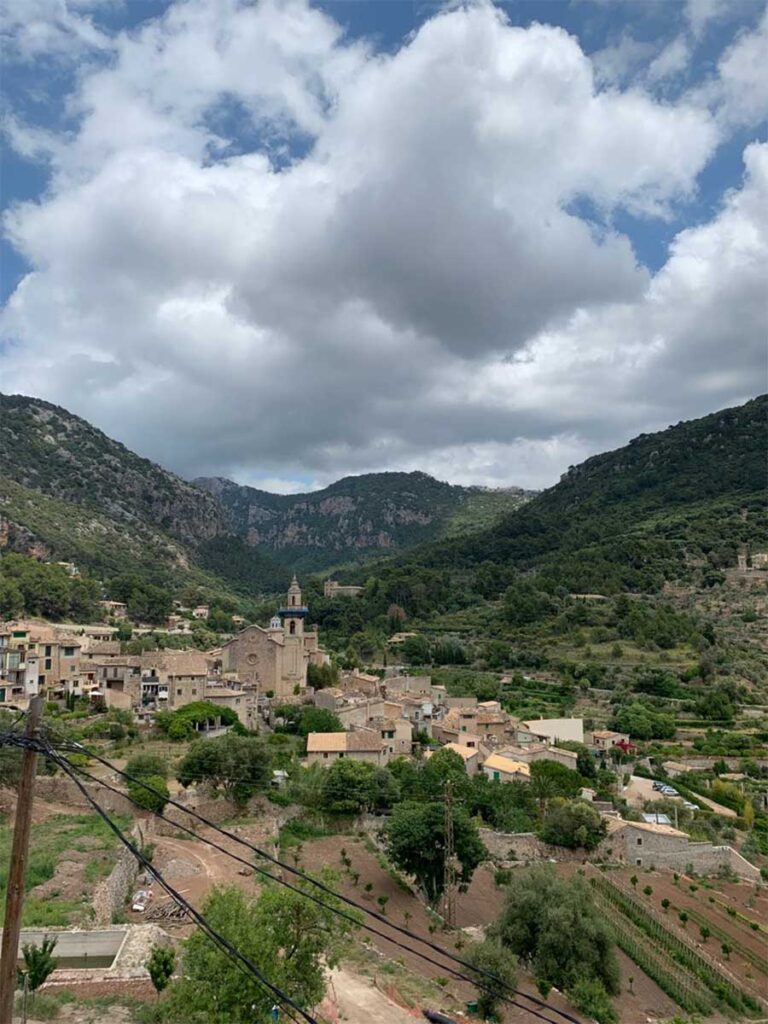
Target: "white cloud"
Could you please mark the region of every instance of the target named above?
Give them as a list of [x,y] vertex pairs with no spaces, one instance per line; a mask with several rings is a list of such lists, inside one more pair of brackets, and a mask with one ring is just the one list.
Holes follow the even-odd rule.
[[702,90],[703,97],[716,107],[721,120],[731,125],[757,125],[768,117],[768,8],[767,5],[758,24],[753,31],[742,33],[719,59],[716,79]]
[[649,65],[646,74],[647,81],[652,84],[656,84],[679,74],[685,70],[691,58],[691,47],[687,39],[683,36],[678,36],[665,46]]
[[[253,7],[230,0],[188,0],[133,33],[116,36],[108,65],[84,73],[68,104],[79,130],[46,143],[54,169],[50,191],[38,202],[16,206],[5,221],[9,236],[33,267],[7,305],[2,328],[12,343],[3,363],[3,388],[42,395],[86,416],[144,453],[186,473],[272,479],[284,491],[302,478],[324,483],[342,473],[388,468],[423,468],[453,480],[540,486],[589,452],[687,410],[698,413],[743,394],[744,366],[754,365],[753,322],[739,314],[755,275],[720,268],[758,261],[760,252],[725,234],[727,218],[748,224],[759,159],[750,155],[751,181],[711,226],[678,237],[669,264],[654,278],[637,263],[626,236],[590,225],[576,213],[584,201],[603,211],[660,217],[689,196],[720,138],[712,119],[701,105],[658,103],[639,89],[601,90],[577,41],[558,28],[512,28],[498,11],[485,5],[438,14],[391,56],[346,41],[334,21],[298,0],[267,0]],[[709,310],[688,271],[697,247],[708,294],[718,295],[723,309]],[[45,138],[19,136],[20,142],[46,148]],[[666,379],[645,391],[655,373]]]

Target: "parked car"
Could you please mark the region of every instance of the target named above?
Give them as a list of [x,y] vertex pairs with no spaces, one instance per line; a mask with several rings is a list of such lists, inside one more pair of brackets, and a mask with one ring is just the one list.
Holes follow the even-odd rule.
[[684,808],[691,810],[696,810],[700,809],[699,805],[695,803],[685,800],[683,803]]

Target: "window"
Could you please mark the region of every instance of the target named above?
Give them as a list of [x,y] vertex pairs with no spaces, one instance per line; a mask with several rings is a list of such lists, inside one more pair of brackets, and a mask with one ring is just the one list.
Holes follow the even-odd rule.
[[326,759],[328,758],[328,753],[323,753],[323,758]]
[[638,846],[642,846],[642,838],[637,838],[637,844]]
[[500,780],[500,772],[498,771],[494,771],[493,774],[493,778],[496,782]]
[[296,625],[295,621],[292,620],[290,623],[289,631],[291,635],[294,635],[296,631]]
[[50,645],[46,645],[45,649],[45,653],[46,657],[50,657],[52,653],[52,646]]
[[182,688],[177,688],[177,692],[176,690],[177,695],[181,696],[183,691],[182,692]]
[[50,658],[46,658],[45,661],[45,669],[47,670],[51,670],[52,668],[52,659]]
[[636,861],[636,865],[638,866],[642,866],[642,858],[637,858]]
[[65,646],[63,652],[65,657],[71,658],[75,656],[75,650],[74,646]]
[[197,693],[197,688],[192,688],[192,695],[196,695]]

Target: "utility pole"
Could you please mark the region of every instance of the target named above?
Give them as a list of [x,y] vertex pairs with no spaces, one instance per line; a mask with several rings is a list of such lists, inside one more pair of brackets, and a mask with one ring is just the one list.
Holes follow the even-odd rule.
[[[23,754],[21,778],[18,793],[11,858],[9,868],[4,924],[0,957],[0,1024],[12,1024],[18,953],[24,892],[24,886],[28,856],[37,760],[36,750],[24,749]],[[29,739],[37,739],[42,720],[43,696],[37,696],[30,699],[25,735]]]
[[444,789],[444,910],[443,916],[447,928],[454,929],[456,924],[456,894],[457,862],[455,854],[454,820],[453,811],[453,783],[447,779]]

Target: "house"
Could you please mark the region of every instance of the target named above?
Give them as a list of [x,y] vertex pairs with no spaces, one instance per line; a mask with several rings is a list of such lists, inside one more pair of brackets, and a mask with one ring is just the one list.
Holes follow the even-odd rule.
[[332,579],[329,579],[324,582],[324,597],[332,599],[338,597],[357,597],[365,588],[361,586],[349,585],[342,584]]
[[167,709],[174,709],[205,698],[207,682],[210,669],[208,658],[200,652],[163,650],[165,651],[147,652],[141,656],[141,704],[145,706],[156,703],[160,707]]
[[385,765],[389,759],[389,754],[385,744],[378,732],[370,729],[361,729],[348,732],[326,733],[310,733],[307,738],[307,755],[306,759],[308,766],[315,763],[330,764],[343,758],[370,763],[380,766]]
[[431,700],[425,698],[405,696],[384,701],[384,713],[387,718],[405,718],[411,723],[415,731],[426,732],[428,736],[433,736],[434,712],[434,706]]
[[711,843],[694,841],[685,833],[667,824],[625,821],[619,818],[606,818],[608,833],[598,849],[601,855],[636,867],[661,868],[683,872],[691,865],[696,872],[703,874],[714,874],[727,866],[740,877],[753,881],[759,881],[761,871],[729,846],[715,846]]
[[208,620],[210,610],[208,604],[201,604],[192,609],[192,617],[199,620]]
[[557,740],[584,743],[584,737],[583,718],[555,718],[550,719],[529,720],[523,723],[526,730],[538,739],[546,739],[556,742]]
[[367,720],[367,727],[378,731],[390,757],[406,756],[411,754],[413,746],[413,728],[410,722],[404,718],[375,717]]
[[363,694],[370,697],[379,696],[382,692],[382,683],[378,675],[364,673],[357,670],[348,671],[342,672],[339,678],[339,688],[344,691],[349,691]]
[[121,620],[127,619],[128,616],[127,605],[123,602],[108,600],[102,600],[98,603],[103,610],[106,617]]
[[[446,749],[451,750],[463,759],[465,769],[468,775],[472,776],[478,773],[480,766],[480,753],[478,747],[471,747],[456,743],[448,743],[441,749]],[[428,751],[426,756],[432,756],[435,751]]]
[[616,747],[624,751],[630,748],[634,749],[634,745],[630,743],[630,735],[610,730],[596,730],[587,734],[587,743],[597,752],[606,752]]
[[430,676],[411,676],[397,675],[386,678],[383,682],[384,689],[387,697],[394,698],[405,695],[416,696],[422,696],[428,698],[437,704],[445,703],[445,686],[433,684]]
[[554,761],[573,770],[577,770],[578,754],[573,751],[563,749],[545,742],[505,746],[501,752],[515,760],[530,764],[540,761]]
[[242,725],[249,729],[254,729],[256,725],[256,701],[247,691],[218,684],[209,681],[204,690],[204,700],[223,708],[228,708],[236,713]]
[[499,753],[494,753],[483,762],[482,769],[487,778],[493,781],[506,782],[519,781],[530,782],[530,770],[529,765]]

